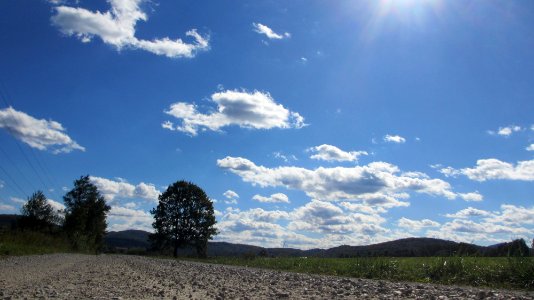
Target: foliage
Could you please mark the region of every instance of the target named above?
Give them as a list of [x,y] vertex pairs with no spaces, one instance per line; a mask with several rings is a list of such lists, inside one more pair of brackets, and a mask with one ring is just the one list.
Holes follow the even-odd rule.
[[400,281],[425,282],[447,284],[457,284],[477,286],[485,286],[495,288],[513,288],[534,290],[534,258],[526,257],[427,257],[401,258],[370,257],[362,258],[280,258],[258,257],[251,259],[232,257],[220,257],[211,259],[207,262],[223,264],[265,268],[285,271],[375,279],[382,279]]
[[48,202],[46,197],[42,191],[38,191],[33,194],[23,206],[21,210],[22,216],[18,221],[19,228],[23,229],[27,229],[35,231],[42,231],[46,230],[50,232],[54,227],[59,225],[61,221],[61,217]]
[[99,192],[96,186],[90,182],[89,176],[83,176],[74,182],[74,188],[64,196],[65,207],[66,205],[64,228],[67,235],[72,244],[74,250],[92,250],[98,252],[102,249],[107,225],[106,222],[106,214],[110,211],[110,206],[106,205],[105,199]]
[[160,249],[168,247],[172,247],[175,258],[178,253],[178,248],[188,245],[193,245],[196,249],[198,257],[207,257],[207,243],[217,232],[214,226],[216,222],[214,214],[213,204],[204,191],[199,187],[192,183],[184,181],[178,181],[169,186],[165,192],[159,196],[159,201],[158,206],[151,211],[154,216],[153,226],[156,232],[149,237],[154,248]]
[[42,254],[64,252],[71,252],[71,246],[66,237],[60,234],[53,234],[41,232],[27,231],[8,231],[0,234],[0,256],[7,255],[25,255]]

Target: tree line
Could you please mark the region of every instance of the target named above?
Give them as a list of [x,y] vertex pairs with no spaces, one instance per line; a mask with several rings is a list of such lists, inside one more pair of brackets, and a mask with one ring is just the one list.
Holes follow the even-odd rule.
[[[18,229],[23,230],[38,231],[50,234],[60,234],[65,236],[74,251],[94,252],[98,253],[102,251],[107,227],[107,216],[111,209],[98,189],[90,180],[90,176],[83,176],[74,181],[74,187],[63,196],[65,207],[61,212],[54,209],[42,191],[35,192],[22,207],[21,211],[22,215],[18,221]],[[155,232],[148,237],[154,250],[172,249],[173,255],[177,256],[179,248],[192,245],[196,250],[198,256],[203,258],[207,257],[207,242],[217,234],[213,203],[203,190],[195,184],[182,180],[171,184],[158,198],[158,205],[150,211],[154,218],[153,227]]]

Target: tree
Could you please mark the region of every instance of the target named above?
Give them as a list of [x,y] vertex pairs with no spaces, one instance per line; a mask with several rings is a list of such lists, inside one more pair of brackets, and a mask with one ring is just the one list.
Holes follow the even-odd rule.
[[159,196],[159,201],[158,206],[151,211],[155,219],[152,225],[156,232],[150,236],[153,246],[160,249],[166,247],[173,247],[173,256],[177,257],[179,248],[188,245],[195,246],[198,256],[203,258],[207,257],[207,243],[217,232],[214,226],[216,222],[214,214],[213,203],[202,189],[196,185],[192,183],[184,181],[178,181],[169,186],[165,192]]
[[19,226],[23,229],[27,229],[39,231],[44,230],[52,231],[52,228],[59,225],[61,219],[59,215],[48,202],[46,197],[42,191],[38,191],[33,194],[23,206],[21,210],[22,217],[19,222]]
[[96,186],[90,182],[89,176],[83,176],[79,179],[74,181],[74,188],[64,196],[65,207],[66,205],[64,228],[75,250],[82,249],[100,251],[103,246],[103,241],[107,225],[106,220],[106,216],[110,209],[110,206],[106,205],[105,199],[99,192]]

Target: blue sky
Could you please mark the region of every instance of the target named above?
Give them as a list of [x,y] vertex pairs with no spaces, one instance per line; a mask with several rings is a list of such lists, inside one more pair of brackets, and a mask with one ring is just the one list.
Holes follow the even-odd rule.
[[534,3],[523,1],[370,0],[325,2],[321,1],[152,1],[133,0],[65,1],[8,0],[0,3],[0,171],[0,213],[16,213],[32,191],[43,190],[57,208],[61,208],[63,195],[81,175],[89,174],[112,207],[108,221],[110,230],[151,229],[150,209],[157,204],[157,195],[170,183],[183,179],[199,184],[214,201],[220,233],[215,239],[273,247],[286,246],[301,248],[367,244],[411,236],[425,236],[485,244],[534,236],[534,50]]

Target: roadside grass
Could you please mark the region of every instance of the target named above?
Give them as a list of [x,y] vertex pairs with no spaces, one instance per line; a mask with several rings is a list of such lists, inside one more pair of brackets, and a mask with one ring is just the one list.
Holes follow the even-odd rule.
[[435,257],[393,258],[383,257],[361,258],[275,258],[264,257],[246,258],[218,257],[198,261],[211,263],[262,268],[302,273],[342,276],[360,278],[431,283],[466,285],[484,287],[534,290],[534,257]]
[[73,252],[68,241],[62,235],[52,235],[38,232],[24,231],[15,231],[11,232],[6,232],[0,233],[0,257],[9,255],[14,256],[38,254],[58,253]]

